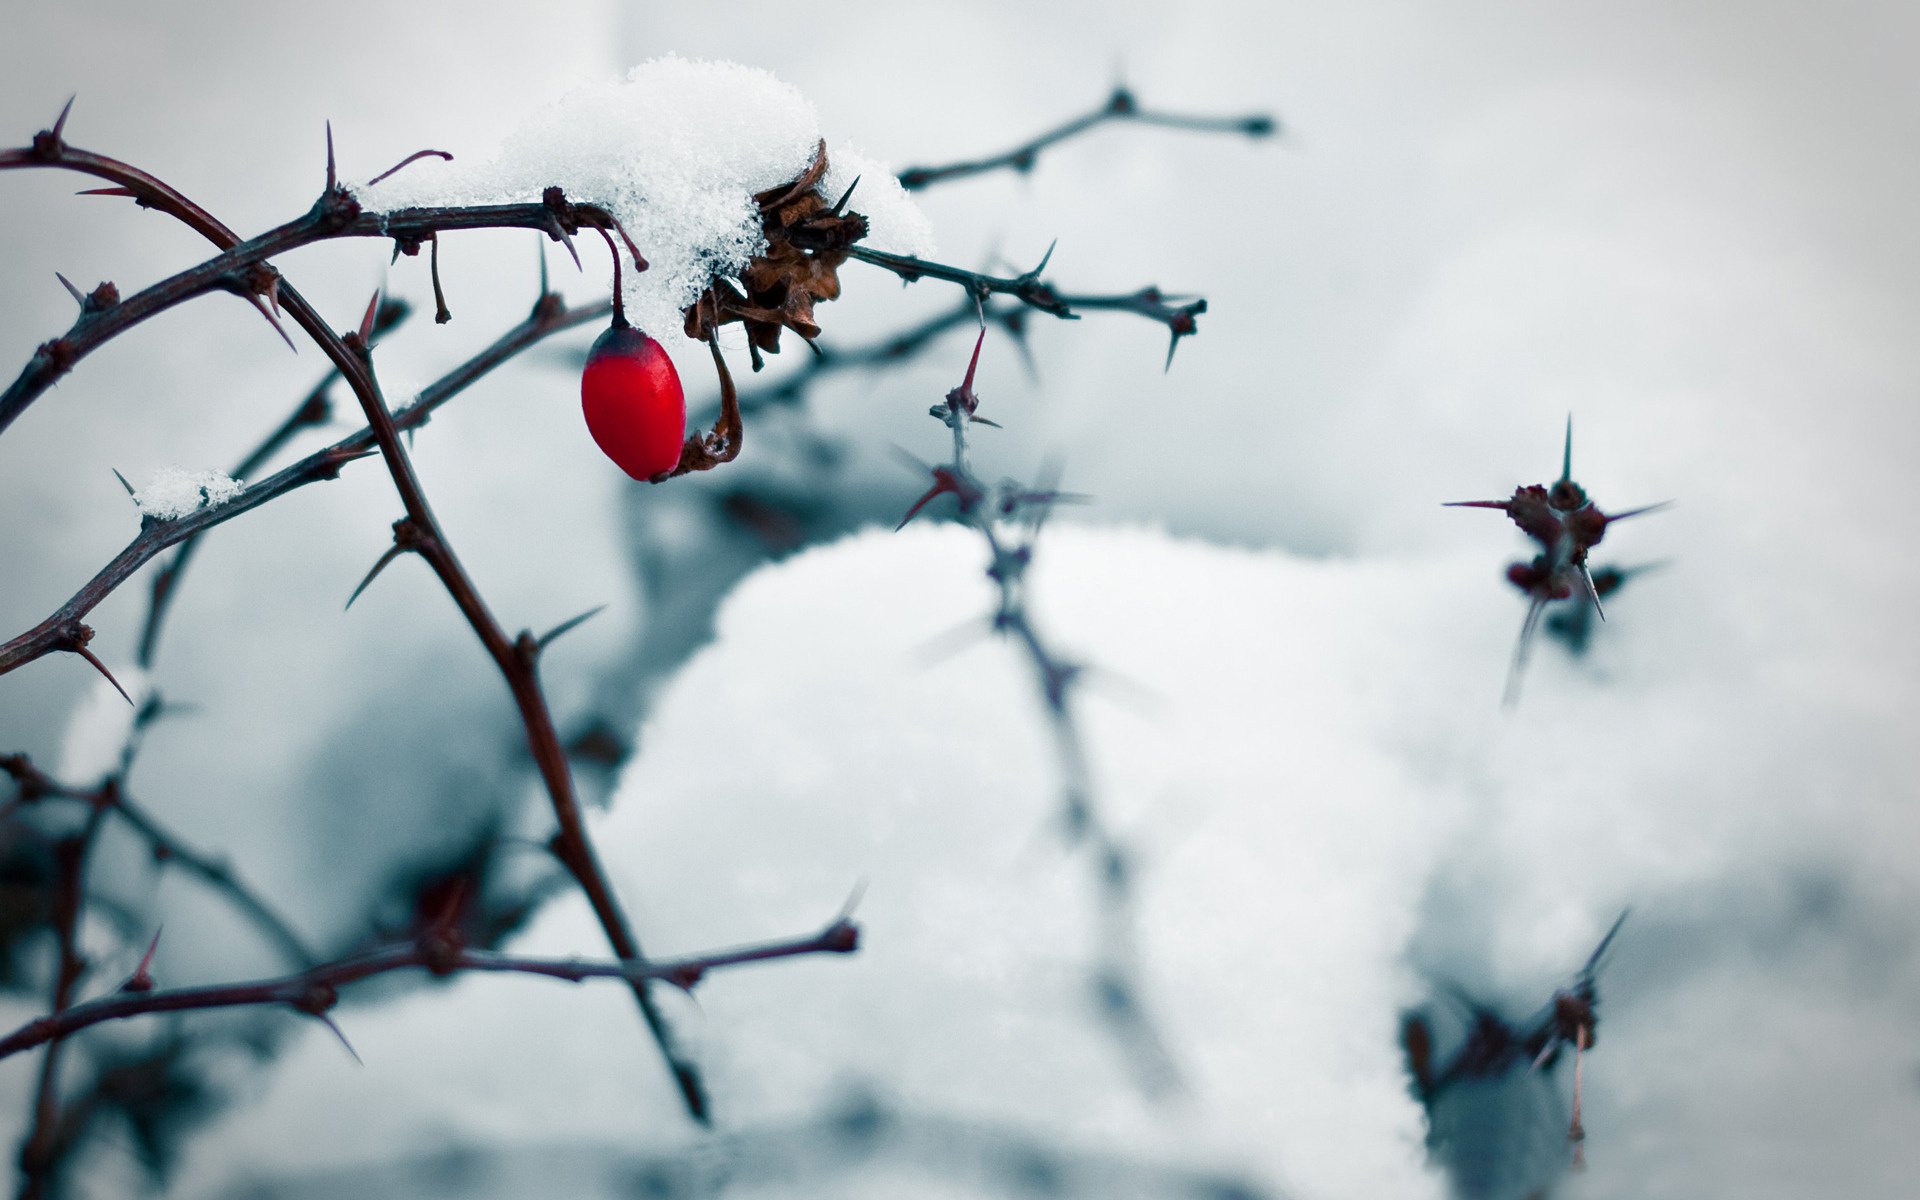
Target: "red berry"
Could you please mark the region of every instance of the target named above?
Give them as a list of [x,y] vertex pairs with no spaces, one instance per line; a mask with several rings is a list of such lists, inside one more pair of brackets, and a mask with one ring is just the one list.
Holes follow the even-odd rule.
[[581,384],[583,413],[590,433],[603,452],[634,479],[645,481],[675,468],[680,458],[686,423],[684,393],[672,361],[660,343],[635,328],[622,324],[608,329],[591,347]]

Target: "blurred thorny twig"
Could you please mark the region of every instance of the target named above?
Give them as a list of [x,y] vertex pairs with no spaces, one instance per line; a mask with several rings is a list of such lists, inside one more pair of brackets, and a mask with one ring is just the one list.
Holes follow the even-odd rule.
[[1085,499],[1059,490],[1054,480],[1032,487],[1010,479],[994,486],[974,474],[968,461],[968,429],[974,424],[996,425],[982,416],[974,382],[988,327],[981,311],[979,333],[964,378],[930,413],[951,431],[951,458],[927,469],[933,482],[900,521],[900,528],[942,494],[954,497],[960,521],[981,533],[989,554],[987,573],[996,588],[996,605],[988,624],[992,632],[1011,640],[1032,671],[1048,719],[1061,774],[1061,822],[1068,843],[1088,854],[1102,923],[1092,980],[1096,1011],[1128,1052],[1145,1090],[1158,1094],[1178,1084],[1178,1072],[1146,1012],[1135,965],[1134,865],[1130,851],[1107,825],[1097,805],[1085,743],[1076,713],[1088,667],[1062,654],[1037,628],[1027,603],[1027,586],[1035,545],[1048,514],[1057,503]]
[[0,1038],[0,1059],[104,1022],[150,1014],[262,1005],[283,1005],[332,1023],[327,1014],[337,1002],[339,988],[393,971],[416,969],[443,976],[459,973],[510,973],[540,975],[576,983],[591,978],[618,978],[631,983],[656,980],[690,991],[709,971],[803,955],[852,953],[858,946],[858,928],[847,918],[841,916],[818,932],[803,937],[673,959],[584,960],[518,956],[466,948],[450,925],[430,926],[415,940],[316,965],[292,975],[244,982],[155,990],[145,964],[115,992],[61,1008]]
[[1268,114],[1255,114],[1234,118],[1169,113],[1142,108],[1129,88],[1117,86],[1104,103],[1089,112],[1003,152],[977,159],[930,167],[912,167],[898,173],[899,182],[909,191],[1003,169],[1023,174],[1032,170],[1041,151],[1108,122],[1121,122],[1159,126],[1191,132],[1231,133],[1260,139],[1279,133],[1279,124]]
[[[15,383],[0,395],[0,430],[87,352],[153,315],[210,290],[233,290],[250,297],[274,323],[270,309],[284,309],[323,352],[363,408],[369,438],[387,467],[406,514],[395,525],[396,548],[417,553],[428,562],[507,681],[550,798],[558,828],[549,847],[586,894],[617,958],[625,962],[644,961],[640,945],[586,834],[567,758],[538,679],[538,657],[546,646],[529,631],[512,638],[500,626],[460,563],[426,498],[373,369],[372,345],[379,309],[377,296],[357,330],[341,336],[266,260],[298,245],[340,236],[389,236],[403,249],[444,228],[532,227],[571,243],[570,232],[584,224],[617,224],[604,210],[570,204],[555,187],[538,204],[367,215],[339,180],[329,131],[325,184],[321,197],[306,216],[244,243],[203,209],[152,176],[114,160],[69,147],[62,136],[71,101],[57,121],[22,150],[0,151],[0,167],[56,167],[92,173],[117,185],[107,190],[173,215],[222,248],[222,254],[121,302],[111,285],[103,285],[82,302],[82,315],[68,334],[43,345]],[[707,1119],[707,1101],[696,1068],[680,1051],[642,976],[628,981],[692,1116]],[[76,599],[81,612],[91,607],[164,543],[183,540],[205,526],[181,528],[180,523],[141,544],[160,522],[143,522],[142,537]],[[43,624],[38,644],[0,650],[0,672],[57,648],[81,653],[106,673],[85,646],[93,634],[75,615]],[[57,1036],[47,1054],[42,1112],[52,1107]],[[318,478],[367,450],[364,443],[315,465]],[[543,294],[534,319],[550,325],[560,301]],[[271,497],[242,494],[234,515]],[[56,992],[56,1016],[71,995]],[[27,1171],[27,1187],[37,1192],[36,1173]],[[80,895],[79,866],[75,866],[74,892]],[[633,249],[636,269],[645,263]]]

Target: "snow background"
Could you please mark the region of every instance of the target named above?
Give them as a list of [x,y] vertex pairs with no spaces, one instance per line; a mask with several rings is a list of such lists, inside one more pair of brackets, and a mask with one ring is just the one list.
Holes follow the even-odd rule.
[[[1194,1080],[1177,1112],[1145,1108],[1077,999],[1084,891],[1046,834],[1052,767],[1001,649],[918,670],[912,649],[985,605],[972,544],[939,529],[830,548],[755,579],[729,604],[720,641],[665,690],[602,840],[657,952],[801,931],[868,877],[863,955],[711,980],[689,1025],[743,1125],[790,1116],[860,1076],[910,1105],[1049,1132],[1071,1144],[1243,1167],[1302,1196],[1427,1194],[1390,1023],[1422,990],[1411,960],[1524,1011],[1566,976],[1622,904],[1636,907],[1603,986],[1602,1044],[1588,1064],[1592,1170],[1573,1195],[1904,1195],[1915,1167],[1914,716],[1916,570],[1899,526],[1916,446],[1914,163],[1913,13],[1900,5],[1355,5],[1115,5],[678,9],[577,5],[542,18],[490,3],[405,7],[264,16],[238,4],[17,15],[18,44],[43,48],[0,81],[21,140],[79,91],[70,137],[152,168],[243,231],[267,227],[311,202],[329,117],[350,178],[425,146],[488,145],[536,104],[665,50],[764,66],[812,100],[823,127],[900,166],[994,151],[1101,98],[1119,69],[1147,103],[1191,111],[1276,110],[1291,131],[1279,145],[1112,128],[1043,158],[1032,176],[950,184],[924,197],[948,261],[1029,264],[1059,235],[1052,276],[1072,289],[1193,288],[1212,305],[1166,377],[1159,330],[1119,315],[1034,327],[1039,387],[1001,344],[978,385],[1006,432],[978,442],[983,474],[1024,473],[1059,449],[1096,522],[1170,531],[1051,530],[1036,583],[1043,620],[1165,698],[1144,716],[1095,704],[1097,778],[1154,855],[1146,955],[1154,999]],[[392,852],[471,820],[471,796],[518,761],[501,688],[425,572],[398,565],[343,618],[338,609],[398,515],[378,471],[359,468],[219,531],[194,566],[153,682],[204,713],[149,742],[138,783],[150,806],[271,875],[275,897],[327,933]],[[347,1014],[365,1072],[310,1032],[260,1100],[195,1148],[183,1194],[216,1191],[240,1171],[378,1163],[421,1138],[667,1149],[683,1137],[619,992],[485,979]],[[1,543],[7,628],[36,622],[133,535],[137,516],[111,473],[228,466],[320,370],[220,297],[155,321],[86,362],[0,440]],[[640,496],[592,451],[560,356],[533,356],[465,395],[419,437],[420,471],[465,560],[505,619],[539,628],[610,601],[549,663],[562,712],[589,708],[645,622],[629,544]],[[1551,476],[1565,412],[1577,412],[1576,474],[1605,507],[1681,501],[1608,537],[1619,562],[1673,561],[1625,592],[1588,666],[1543,649],[1512,719],[1494,707],[1520,605],[1497,576],[1519,539],[1495,517],[1437,508]],[[10,175],[0,355],[19,362],[72,315],[52,271],[134,287],[203,255],[193,236],[131,206],[73,200],[70,178]],[[441,247],[454,323],[412,322],[381,353],[391,395],[426,381],[524,314],[535,272],[527,237],[475,233]],[[938,450],[924,406],[954,382],[963,344],[907,370],[822,388],[812,411],[860,448],[844,476],[904,509],[915,488],[885,447]],[[175,983],[269,968],[270,957],[188,884],[167,881],[164,968]],[[426,268],[373,247],[317,247],[286,260],[307,295],[345,326],[383,278],[420,300]],[[2,746],[53,761],[89,673],[50,659],[0,683]],[[948,304],[952,293],[849,267],[827,334],[856,342]],[[140,606],[132,591],[96,611],[100,653],[128,657]],[[597,949],[565,902],[527,933],[527,945]],[[553,253],[555,273],[579,299],[606,285]],[[951,1003],[953,945],[967,945],[965,1003]],[[767,754],[713,755],[723,725]]]

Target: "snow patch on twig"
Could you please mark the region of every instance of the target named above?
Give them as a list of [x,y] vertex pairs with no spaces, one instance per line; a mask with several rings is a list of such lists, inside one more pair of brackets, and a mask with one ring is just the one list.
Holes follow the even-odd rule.
[[[736,274],[766,245],[753,195],[796,179],[808,168],[822,137],[815,108],[799,91],[765,71],[726,62],[690,60],[671,55],[641,63],[621,79],[586,84],[531,115],[488,160],[424,164],[355,191],[366,209],[385,213],[413,207],[535,202],[549,186],[559,186],[571,201],[602,206],[619,219],[651,265],[624,277],[625,304],[631,321],[657,336],[680,326],[681,314],[715,277]],[[897,253],[924,255],[932,251],[931,226],[889,171],[843,143],[829,147],[830,169],[820,191],[833,202],[857,176],[862,180],[848,206],[870,219],[868,244]]]
[[187,516],[203,507],[216,507],[237,497],[246,485],[219,471],[191,471],[171,465],[153,473],[146,486],[133,493],[133,500],[143,515],[165,520]]

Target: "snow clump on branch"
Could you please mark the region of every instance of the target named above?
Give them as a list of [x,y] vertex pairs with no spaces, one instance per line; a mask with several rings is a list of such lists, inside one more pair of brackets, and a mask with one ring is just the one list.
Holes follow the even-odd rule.
[[146,486],[133,493],[133,501],[143,515],[163,520],[177,519],[191,514],[202,507],[216,507],[237,497],[246,485],[218,471],[191,471],[175,466],[160,468],[151,476]]
[[[624,299],[630,321],[658,337],[681,325],[681,313],[717,278],[739,273],[767,245],[754,195],[795,180],[811,165],[822,138],[815,108],[799,91],[763,70],[669,55],[640,64],[621,79],[586,84],[533,114],[484,163],[423,164],[354,191],[368,211],[392,212],[407,208],[538,202],[545,188],[558,185],[570,201],[600,205],[619,219],[650,264],[649,270],[624,274]],[[867,244],[896,253],[927,256],[933,249],[930,223],[888,170],[844,142],[828,142],[829,169],[818,188],[830,203],[860,179],[849,206],[869,219]]]

